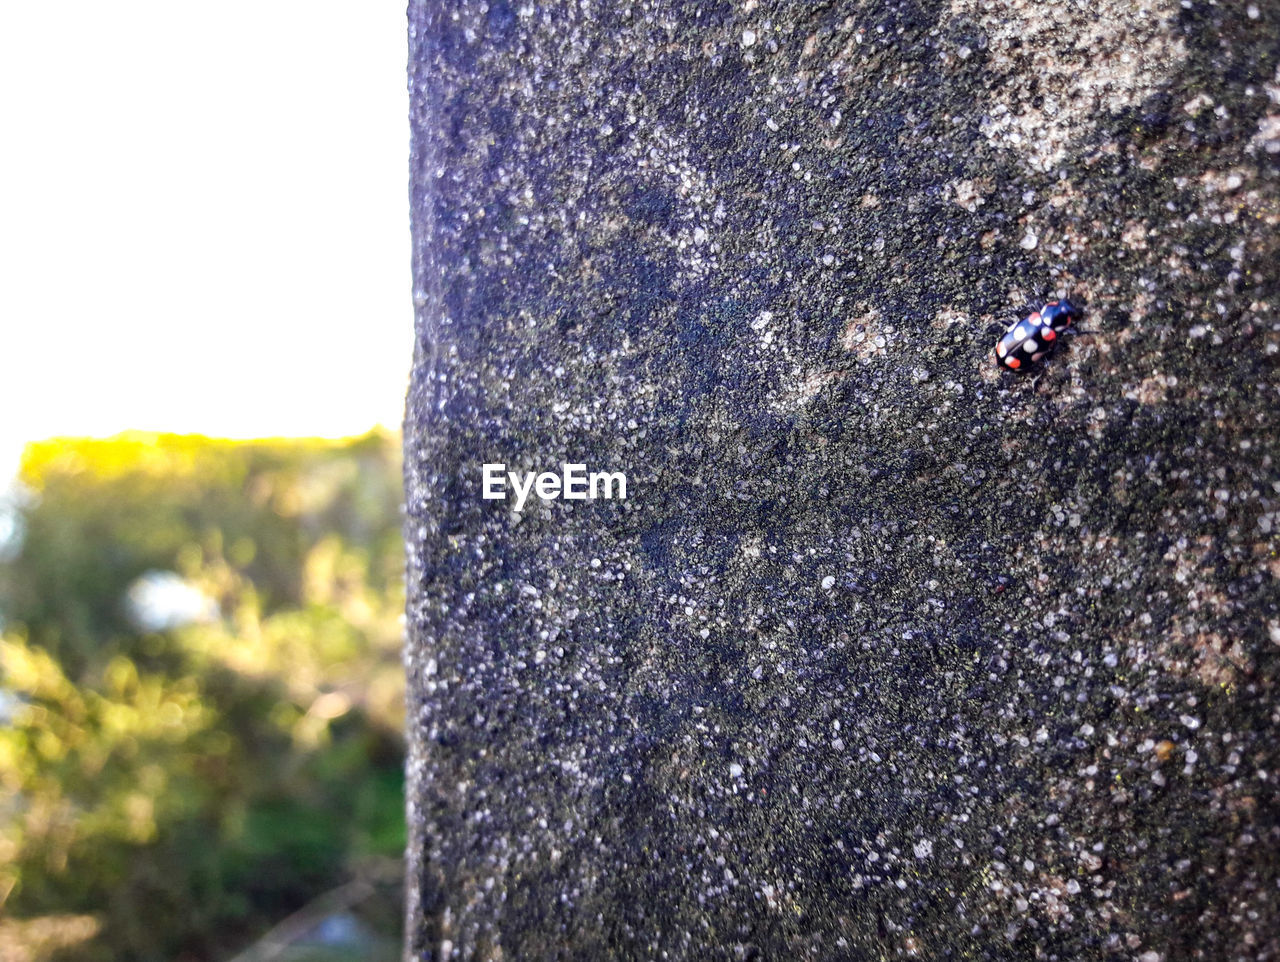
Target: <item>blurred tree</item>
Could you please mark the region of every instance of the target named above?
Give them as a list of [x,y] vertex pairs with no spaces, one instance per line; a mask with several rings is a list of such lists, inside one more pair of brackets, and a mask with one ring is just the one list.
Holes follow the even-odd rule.
[[[0,711],[7,717],[0,733],[0,905],[9,920],[73,913],[91,920],[75,958],[210,959],[224,957],[314,897],[403,851],[400,639],[403,602],[398,439],[381,433],[351,441],[293,440],[234,442],[195,437],[129,434],[105,441],[55,440],[29,446],[22,465],[21,551],[0,565]],[[0,945],[14,924],[0,922]]]

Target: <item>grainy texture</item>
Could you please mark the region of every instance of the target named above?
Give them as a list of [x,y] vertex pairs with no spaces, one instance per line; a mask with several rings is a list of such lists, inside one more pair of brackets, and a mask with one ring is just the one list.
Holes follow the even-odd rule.
[[[1165,2],[579,3],[410,3],[417,356],[406,425],[412,959],[1280,959],[1279,473],[1277,467],[1280,221],[1280,3]],[[482,463],[546,470],[569,460],[629,474],[628,501],[499,503],[480,499]],[[990,350],[1010,319],[1056,292],[1085,305],[1085,328],[1031,377],[997,371]]]

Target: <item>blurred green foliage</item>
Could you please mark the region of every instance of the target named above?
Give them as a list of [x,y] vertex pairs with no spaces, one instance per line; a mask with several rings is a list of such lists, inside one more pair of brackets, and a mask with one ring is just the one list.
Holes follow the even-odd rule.
[[[60,439],[28,446],[21,469],[20,546],[0,566],[0,948],[44,918],[78,919],[83,936],[72,948],[26,951],[31,958],[197,960],[226,958],[321,893],[399,857],[404,846],[401,637],[403,595],[398,438],[377,432],[355,440],[224,441],[200,437],[129,434],[106,440]],[[165,627],[162,617],[145,626],[129,591],[159,573],[205,603],[195,620]]]

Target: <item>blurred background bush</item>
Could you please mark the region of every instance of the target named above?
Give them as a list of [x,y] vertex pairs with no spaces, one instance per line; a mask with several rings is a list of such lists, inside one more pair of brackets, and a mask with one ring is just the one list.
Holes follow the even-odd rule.
[[59,439],[26,446],[18,484],[0,512],[0,958],[111,960],[393,959],[399,957],[400,859],[404,845],[401,638],[403,601],[399,438],[379,431],[353,440],[224,441],[195,436],[126,434],[106,440]]

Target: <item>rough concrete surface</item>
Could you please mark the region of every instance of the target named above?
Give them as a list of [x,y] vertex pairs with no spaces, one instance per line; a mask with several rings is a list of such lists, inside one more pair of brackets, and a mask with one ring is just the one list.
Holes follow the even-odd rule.
[[[417,351],[405,435],[409,555],[410,959],[900,959],[1219,960],[1280,958],[1280,549],[1277,353],[1280,349],[1280,3],[1193,0],[640,3],[412,0],[410,14]],[[543,471],[571,462],[628,473],[626,501],[483,501],[482,463]],[[1056,293],[1085,305],[1082,327],[1032,376],[998,371],[990,353],[1005,325]]]

